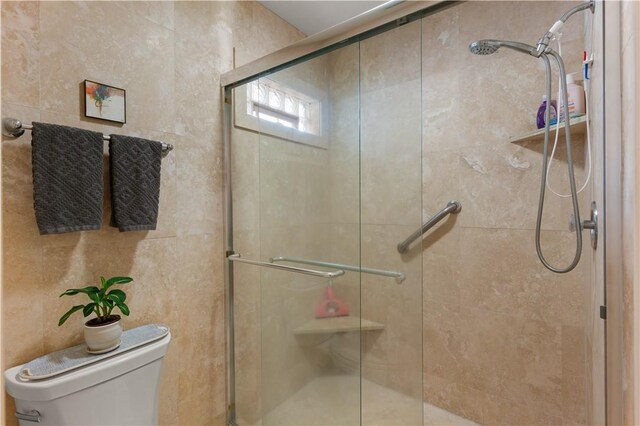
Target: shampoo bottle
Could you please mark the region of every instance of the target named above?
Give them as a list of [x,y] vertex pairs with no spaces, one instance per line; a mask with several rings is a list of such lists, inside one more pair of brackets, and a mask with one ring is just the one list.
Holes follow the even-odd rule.
[[545,116],[546,108],[549,107],[550,109],[549,114],[550,112],[550,124],[555,124],[557,120],[556,102],[553,99],[549,104],[547,101],[546,95],[543,95],[542,102],[538,110],[537,115],[537,121],[536,119],[537,128],[540,129],[545,127]]
[[[585,97],[584,88],[579,83],[577,79],[578,77],[578,73],[572,73],[567,75],[566,79],[567,85],[568,104],[567,109],[570,118],[578,117],[585,114]],[[560,108],[560,121],[564,121],[565,111],[562,100],[561,99]]]

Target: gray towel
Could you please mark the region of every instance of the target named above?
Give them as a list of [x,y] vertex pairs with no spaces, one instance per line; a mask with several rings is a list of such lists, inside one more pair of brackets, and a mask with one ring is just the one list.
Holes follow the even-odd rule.
[[58,125],[34,122],[32,132],[32,155],[35,215],[40,234],[49,234],[100,229],[103,210],[103,139],[101,133]]
[[111,135],[109,147],[110,157],[112,214],[111,219],[111,226],[119,227],[119,231],[155,230],[157,221],[159,200],[162,151],[162,143],[129,136]]

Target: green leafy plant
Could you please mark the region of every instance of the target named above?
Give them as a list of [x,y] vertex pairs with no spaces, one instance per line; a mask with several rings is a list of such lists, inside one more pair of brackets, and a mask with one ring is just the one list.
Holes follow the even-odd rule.
[[93,326],[108,323],[121,318],[117,315],[112,315],[112,311],[117,307],[127,317],[130,312],[129,307],[125,304],[126,294],[123,290],[117,289],[108,290],[114,285],[130,283],[134,280],[130,277],[114,277],[107,279],[101,276],[101,287],[91,286],[78,289],[68,289],[58,297],[76,295],[81,293],[88,296],[91,302],[85,305],[75,305],[60,318],[58,326],[64,324],[69,317],[77,311],[82,310],[84,317],[88,317],[92,313],[96,313],[96,318],[91,320]]

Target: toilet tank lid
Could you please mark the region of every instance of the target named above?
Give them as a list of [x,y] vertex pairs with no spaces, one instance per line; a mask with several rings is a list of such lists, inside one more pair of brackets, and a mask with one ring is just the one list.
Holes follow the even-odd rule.
[[20,371],[19,376],[25,380],[40,380],[56,376],[60,374],[98,362],[106,358],[110,358],[157,340],[163,337],[169,333],[169,327],[161,324],[148,324],[122,332],[121,343],[116,350],[105,353],[96,355],[87,352],[87,348],[85,344],[75,346],[48,354],[38,358],[24,365]]
[[[126,373],[163,357],[167,350],[171,337],[168,327],[162,326],[165,330],[163,335],[136,345],[128,345],[126,350],[118,350],[111,352],[109,357],[96,357],[94,362],[84,363],[71,369],[67,369],[61,373],[37,380],[26,380],[21,377],[25,366],[17,366],[5,371],[5,384],[7,392],[15,398],[36,401],[44,401],[54,399],[100,383]],[[125,336],[123,332],[121,348],[125,345]],[[84,351],[85,346],[80,344]]]

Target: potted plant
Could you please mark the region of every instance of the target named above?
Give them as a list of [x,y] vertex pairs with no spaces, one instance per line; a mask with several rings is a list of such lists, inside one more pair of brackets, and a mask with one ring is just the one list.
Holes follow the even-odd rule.
[[91,286],[78,289],[68,289],[59,296],[72,296],[81,293],[89,297],[90,303],[83,305],[75,305],[60,318],[58,326],[62,326],[73,313],[82,310],[85,318],[94,313],[95,317],[85,322],[84,329],[84,338],[89,352],[102,353],[115,349],[120,345],[123,328],[120,315],[111,313],[116,308],[127,317],[130,312],[129,307],[125,304],[126,294],[122,289],[110,289],[113,285],[130,283],[134,280],[130,277],[114,277],[107,279],[101,276],[101,287]]

